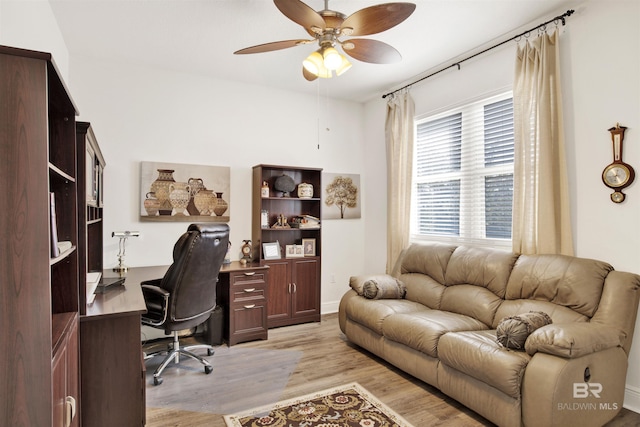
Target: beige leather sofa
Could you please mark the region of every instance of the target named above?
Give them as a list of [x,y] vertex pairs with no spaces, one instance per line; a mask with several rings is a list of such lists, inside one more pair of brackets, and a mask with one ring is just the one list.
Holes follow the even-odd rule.
[[[616,271],[606,262],[559,255],[521,255],[495,250],[437,244],[411,246],[402,253],[392,274],[406,286],[406,298],[369,299],[350,289],[341,299],[339,311],[340,328],[349,340],[438,389],[499,426],[602,426],[622,409],[629,352],[633,335],[640,292],[640,275]],[[497,342],[496,329],[502,318],[540,310],[548,314],[554,322],[531,332],[522,351],[507,349]]]

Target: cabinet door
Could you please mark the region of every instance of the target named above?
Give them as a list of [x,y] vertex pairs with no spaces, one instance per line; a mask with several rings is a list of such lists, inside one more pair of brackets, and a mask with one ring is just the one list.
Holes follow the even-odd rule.
[[303,317],[319,315],[319,304],[320,286],[318,262],[316,258],[307,258],[293,261],[291,265],[292,271],[292,281],[294,284],[294,291],[292,294],[292,317]]
[[271,260],[265,263],[270,266],[268,277],[268,323],[269,327],[284,325],[291,316],[291,296],[290,292],[291,284],[291,274],[288,260],[283,259],[281,260]]
[[78,330],[77,323],[75,320],[67,336],[59,351],[57,351],[52,360],[53,402],[53,427],[78,427],[80,418],[76,415],[79,408],[79,385]]
[[59,351],[52,361],[53,400],[53,409],[52,407],[53,416],[52,427],[65,427],[65,399],[67,394],[66,391],[66,378],[67,374],[66,367],[66,348],[61,351]]

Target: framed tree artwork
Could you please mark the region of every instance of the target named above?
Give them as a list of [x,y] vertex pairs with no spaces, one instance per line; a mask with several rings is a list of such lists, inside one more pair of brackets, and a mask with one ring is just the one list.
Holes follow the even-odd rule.
[[322,179],[323,187],[323,197],[324,205],[322,211],[322,219],[353,219],[361,217],[360,188],[360,174],[347,174],[323,173]]

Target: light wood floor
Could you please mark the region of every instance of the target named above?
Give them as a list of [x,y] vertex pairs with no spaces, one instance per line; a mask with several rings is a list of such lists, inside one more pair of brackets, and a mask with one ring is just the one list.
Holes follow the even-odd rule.
[[[237,344],[244,347],[262,349],[282,349],[303,351],[303,355],[281,398],[288,399],[350,382],[357,382],[416,427],[447,426],[491,426],[492,424],[430,386],[417,380],[369,353],[349,343],[339,329],[336,313],[322,316],[322,322],[271,329],[268,340]],[[224,427],[225,423],[220,414],[181,411],[172,409],[147,407],[147,427],[195,427],[199,426]],[[640,415],[625,409],[606,427],[623,427],[640,426]],[[188,375],[180,379],[188,382]]]

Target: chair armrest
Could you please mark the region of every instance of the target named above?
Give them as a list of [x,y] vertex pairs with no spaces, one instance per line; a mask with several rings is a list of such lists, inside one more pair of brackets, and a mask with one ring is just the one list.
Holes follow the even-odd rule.
[[141,287],[147,310],[146,314],[142,315],[142,323],[151,326],[159,326],[163,325],[167,317],[167,309],[170,293],[166,290],[157,286],[161,283],[162,279],[155,279],[141,282]]
[[547,325],[536,330],[528,337],[525,343],[525,351],[532,356],[537,352],[539,352],[571,359],[622,345],[624,336],[622,332],[609,326],[585,322],[554,324]]
[[164,289],[159,287],[159,285],[162,281],[162,279],[155,279],[141,282],[141,287],[145,298],[147,294],[152,295],[164,297],[169,298],[170,293]]

